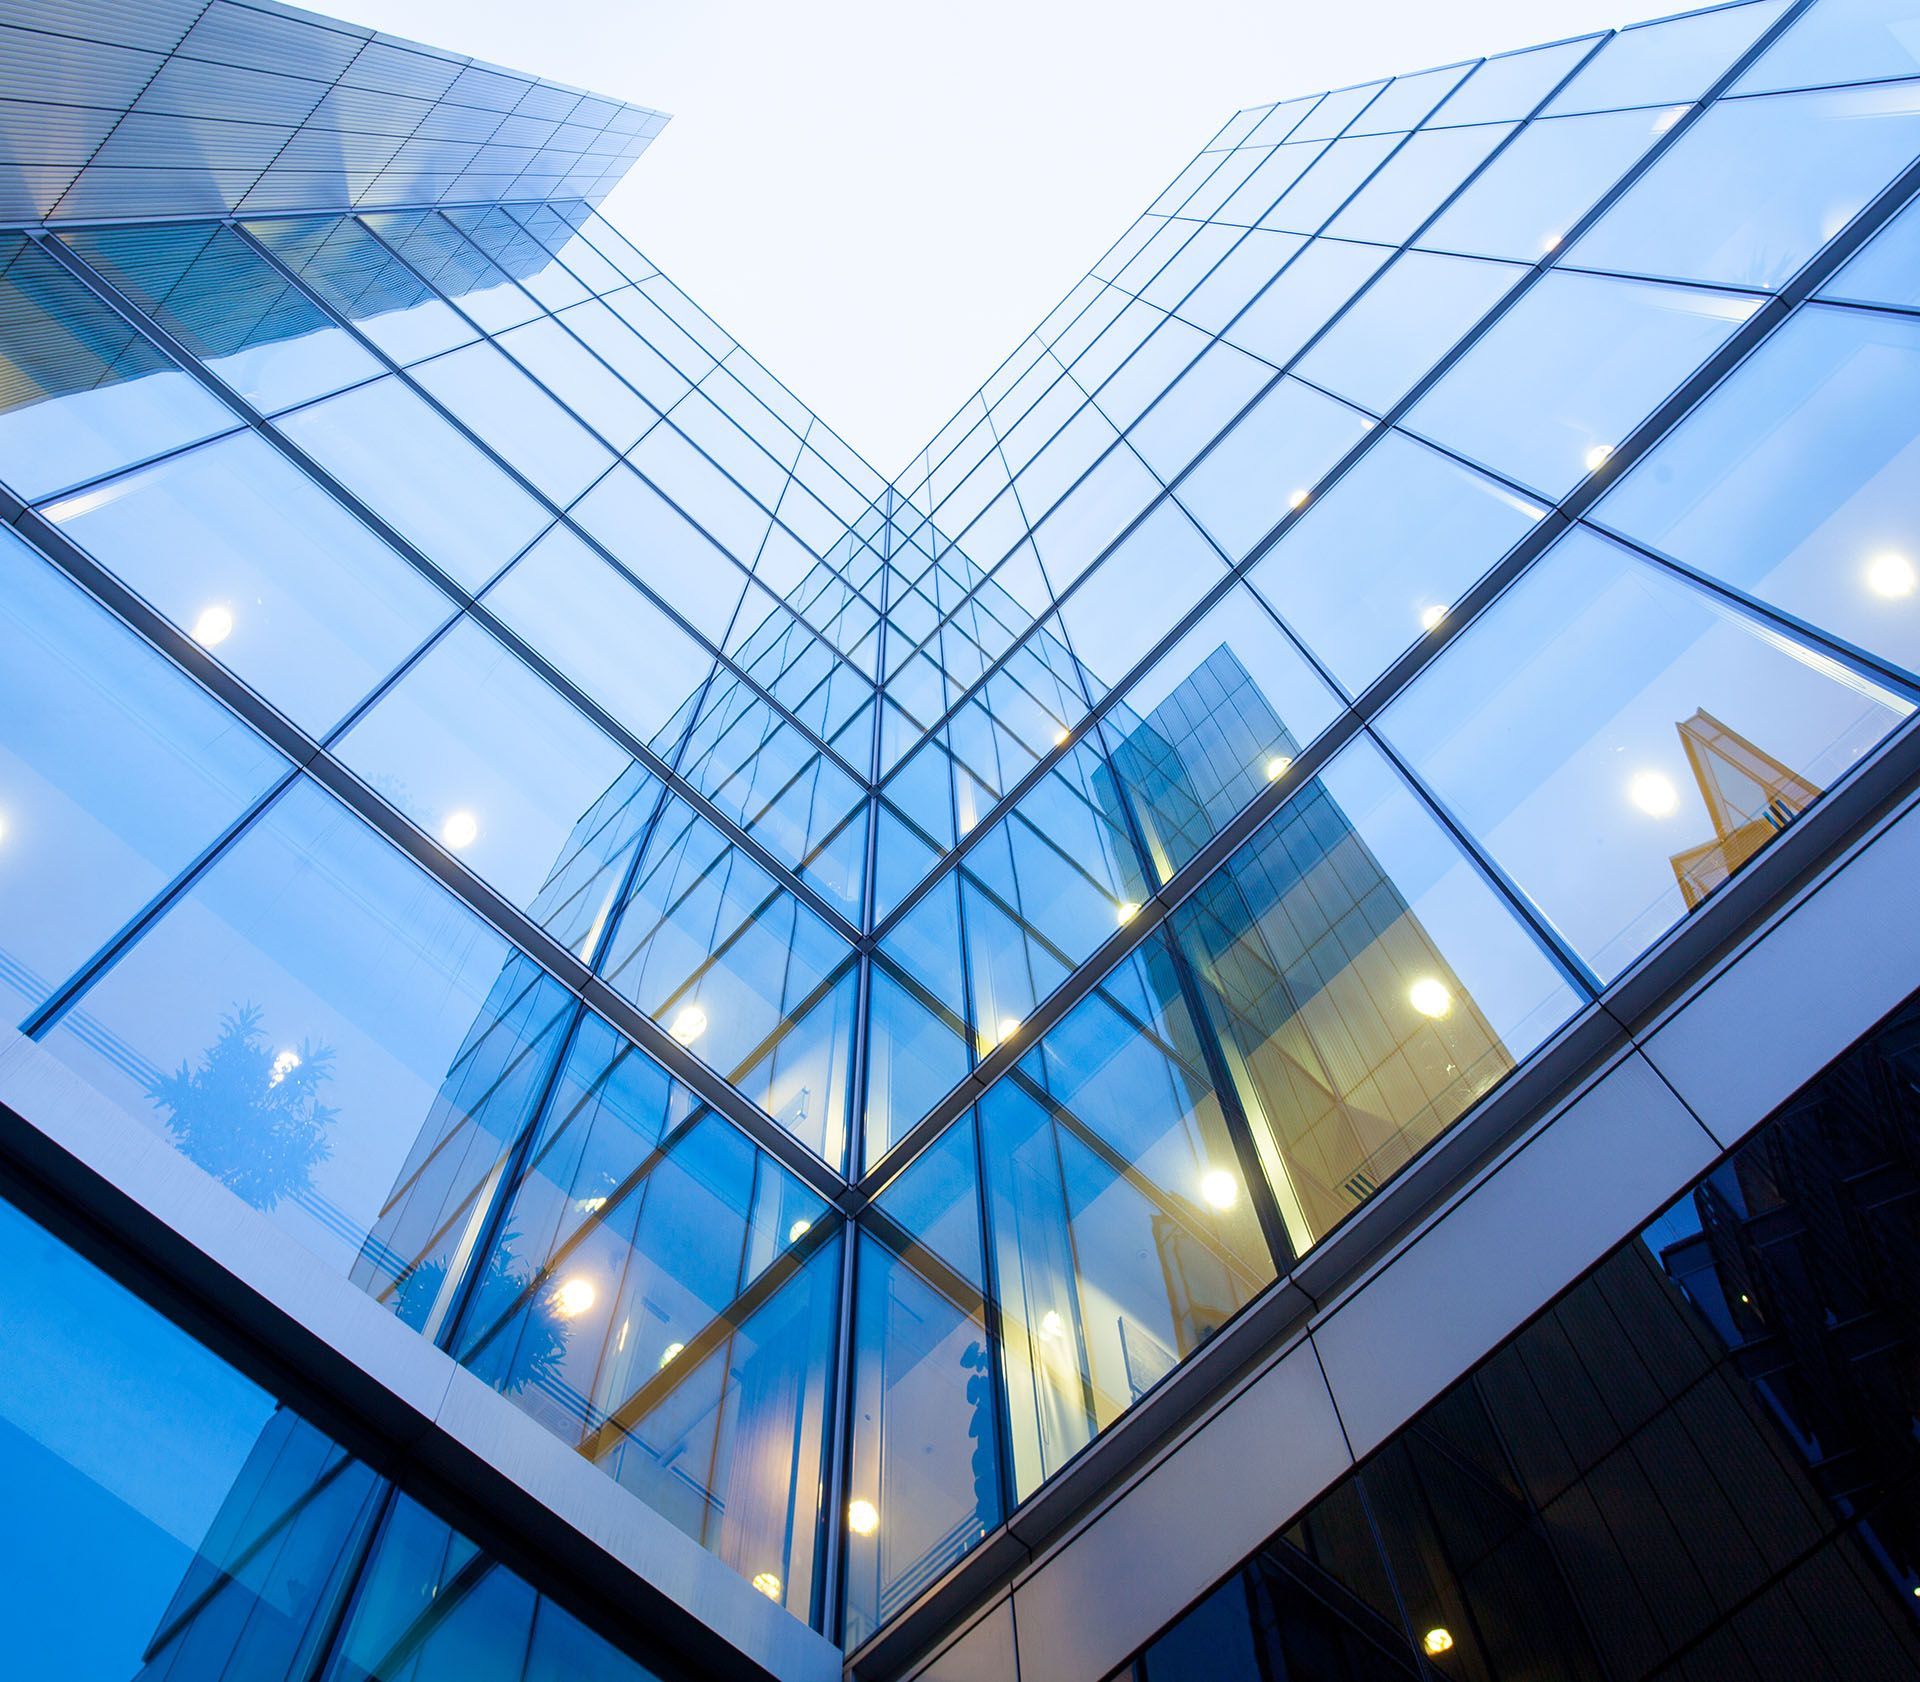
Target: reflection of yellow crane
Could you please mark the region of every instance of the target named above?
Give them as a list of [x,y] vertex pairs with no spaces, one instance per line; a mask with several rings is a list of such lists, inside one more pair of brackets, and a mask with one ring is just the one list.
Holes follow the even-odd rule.
[[1821,794],[1822,790],[1701,709],[1676,727],[1714,830],[1714,839],[1676,853],[1671,861],[1685,902],[1691,910],[1771,840]]

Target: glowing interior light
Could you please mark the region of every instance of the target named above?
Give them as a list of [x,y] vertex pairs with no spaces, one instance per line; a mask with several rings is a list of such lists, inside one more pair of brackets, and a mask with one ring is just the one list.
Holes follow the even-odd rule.
[[479,827],[476,815],[465,809],[459,809],[447,815],[440,828],[440,838],[448,848],[457,851],[470,847],[477,838]]
[[855,1535],[870,1536],[876,1532],[879,1522],[877,1507],[869,1500],[855,1497],[848,1505],[848,1527]]
[[1200,1192],[1204,1203],[1218,1211],[1225,1211],[1234,1205],[1238,1195],[1238,1184],[1233,1174],[1224,1169],[1212,1169],[1203,1175],[1200,1182]]
[[769,1571],[759,1571],[750,1580],[751,1586],[770,1599],[777,1602],[781,1599],[782,1583],[778,1575]]
[[1553,232],[1546,235],[1542,242],[1543,252],[1549,253],[1555,250],[1560,245],[1563,236],[1557,232]]
[[1309,492],[1305,489],[1297,489],[1291,493],[1289,500],[1289,507],[1294,510],[1302,508],[1309,499]]
[[812,1224],[811,1220],[807,1218],[799,1218],[788,1228],[787,1239],[790,1244],[798,1242],[810,1228]]
[[996,1030],[996,1043],[1003,1043],[1014,1037],[1018,1032],[1022,1024],[1021,1019],[1014,1017],[1005,1017],[998,1022]]
[[1061,726],[1055,732],[1052,738],[1053,745],[1057,747],[1065,745],[1069,739],[1070,733],[1067,727]]
[[1864,573],[1869,589],[1883,598],[1897,599],[1912,595],[1920,581],[1914,565],[1907,557],[1896,552],[1884,552],[1872,557]]
[[270,1086],[277,1086],[283,1082],[291,1072],[299,1067],[302,1062],[300,1055],[291,1049],[284,1049],[277,1053],[272,1062],[269,1082]]
[[669,1027],[670,1036],[683,1045],[690,1046],[703,1034],[708,1025],[708,1018],[704,1010],[697,1004],[689,1004],[678,1012]]
[[1421,609],[1418,616],[1423,631],[1430,632],[1437,628],[1446,617],[1446,610],[1443,606],[1429,605]]
[[1425,1652],[1430,1656],[1437,1656],[1453,1649],[1455,1643],[1450,1631],[1443,1626],[1437,1626],[1428,1630],[1423,1637],[1422,1644]]
[[1291,756],[1277,755],[1268,759],[1266,766],[1266,779],[1271,782],[1277,780],[1287,772],[1293,762]]
[[659,1358],[658,1367],[663,1369],[679,1356],[683,1351],[685,1347],[684,1343],[677,1341],[669,1343],[663,1350]]
[[564,1317],[572,1318],[584,1313],[592,1307],[597,1297],[597,1291],[591,1280],[576,1274],[564,1281],[555,1291],[553,1297],[554,1305]]
[[1613,446],[1606,444],[1596,444],[1587,451],[1584,457],[1584,462],[1587,472],[1596,472],[1607,463],[1613,453]]
[[1450,990],[1437,978],[1425,977],[1416,981],[1409,990],[1409,1002],[1419,1014],[1432,1019],[1440,1019],[1449,1014],[1453,1001]]
[[1649,816],[1661,818],[1671,815],[1677,808],[1679,800],[1678,792],[1672,780],[1663,773],[1655,771],[1640,771],[1631,778],[1628,785],[1628,797],[1635,806]]
[[605,1196],[593,1196],[577,1200],[576,1207],[580,1213],[591,1215],[597,1214],[606,1207],[607,1200]]
[[1040,1335],[1045,1338],[1057,1341],[1064,1339],[1066,1335],[1066,1324],[1058,1310],[1048,1309],[1041,1317],[1038,1328]]
[[192,638],[202,646],[210,649],[225,641],[234,630],[234,617],[227,605],[215,603],[204,607],[195,620],[191,632]]
[[1130,922],[1139,912],[1141,908],[1137,902],[1127,900],[1119,903],[1116,908],[1116,915],[1117,923],[1123,926]]

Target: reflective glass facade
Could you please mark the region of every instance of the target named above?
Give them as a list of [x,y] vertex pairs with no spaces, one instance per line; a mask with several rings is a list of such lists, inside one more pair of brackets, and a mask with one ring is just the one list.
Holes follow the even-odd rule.
[[[1548,1048],[1669,951],[1734,876],[1908,737],[1920,682],[1919,14],[1905,0],[1762,0],[1238,113],[897,478],[869,467],[594,209],[660,117],[271,7],[198,0],[134,26],[87,5],[74,34],[7,22],[4,131],[23,182],[0,238],[0,985],[10,1028],[153,1149],[182,1157],[784,1608],[851,1649],[884,1627]],[[321,1468],[341,1453],[289,1423],[266,1453]],[[209,111],[259,99],[255,161]],[[355,1536],[411,1524],[366,1495]],[[415,1555],[472,1555],[451,1532]]]

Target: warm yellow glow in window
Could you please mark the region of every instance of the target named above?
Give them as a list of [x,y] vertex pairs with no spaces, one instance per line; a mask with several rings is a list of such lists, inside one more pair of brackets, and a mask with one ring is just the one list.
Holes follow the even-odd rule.
[[1138,902],[1127,900],[1119,903],[1116,908],[1116,919],[1118,924],[1124,926],[1137,916],[1141,908]]
[[697,1004],[689,1004],[678,1011],[669,1028],[669,1032],[674,1039],[683,1045],[690,1046],[703,1034],[708,1026],[708,1018],[704,1010]]
[[801,1218],[793,1222],[788,1230],[787,1237],[789,1243],[796,1243],[810,1228],[812,1224],[811,1219]]
[[848,1526],[855,1535],[870,1536],[876,1532],[879,1522],[879,1516],[876,1506],[870,1501],[863,1498],[855,1498],[848,1504]]
[[1304,507],[1309,499],[1309,492],[1305,489],[1296,489],[1289,498],[1289,507],[1294,510]]
[[1430,1656],[1437,1656],[1452,1650],[1455,1643],[1450,1631],[1443,1626],[1436,1626],[1425,1633],[1422,1643],[1425,1652]]
[[1428,605],[1420,609],[1418,617],[1423,631],[1430,632],[1437,628],[1446,617],[1446,608],[1436,605]]
[[457,851],[467,848],[478,838],[479,826],[476,816],[470,810],[458,809],[448,814],[443,821],[440,830],[440,838],[448,848]]
[[1268,781],[1275,781],[1285,774],[1293,762],[1291,756],[1277,755],[1268,759],[1266,766],[1266,777]]
[[1886,599],[1899,599],[1912,595],[1920,581],[1914,565],[1906,556],[1895,552],[1884,552],[1873,556],[1865,570],[1866,583],[1872,592]]
[[1054,747],[1064,746],[1070,738],[1070,730],[1063,725],[1057,729],[1052,738]]
[[1021,1019],[1016,1017],[1007,1017],[1001,1019],[997,1025],[996,1034],[996,1044],[1005,1042],[1013,1038],[1019,1031],[1022,1025]]
[[1596,444],[1587,451],[1584,458],[1584,463],[1588,472],[1595,472],[1605,465],[1613,453],[1613,446],[1606,444]]
[[663,1369],[679,1356],[683,1351],[685,1347],[684,1343],[677,1341],[669,1343],[663,1350],[659,1359],[658,1368]]
[[1650,817],[1663,818],[1672,814],[1677,808],[1679,801],[1678,791],[1670,778],[1658,771],[1644,770],[1631,777],[1628,786],[1628,797],[1635,806]]
[[554,1305],[563,1317],[573,1318],[590,1310],[597,1299],[597,1291],[592,1281],[583,1276],[575,1275],[564,1281],[555,1291],[553,1297]]
[[1215,1168],[1205,1173],[1200,1180],[1200,1192],[1205,1204],[1217,1211],[1224,1211],[1232,1207],[1237,1200],[1239,1187],[1235,1176],[1227,1170]]
[[750,1580],[752,1587],[776,1602],[780,1600],[782,1589],[782,1582],[778,1575],[769,1571],[762,1571],[755,1574]]
[[1409,990],[1409,1002],[1418,1013],[1432,1019],[1444,1018],[1452,1010],[1453,998],[1449,989],[1437,978],[1427,977],[1416,980]]

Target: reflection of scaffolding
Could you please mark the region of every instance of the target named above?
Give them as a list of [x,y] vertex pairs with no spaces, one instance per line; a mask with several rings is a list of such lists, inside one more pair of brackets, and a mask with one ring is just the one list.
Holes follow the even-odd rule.
[[1822,790],[1701,709],[1676,727],[1713,827],[1714,839],[1674,854],[1672,864],[1686,905],[1690,910],[1759,851],[1821,794]]

